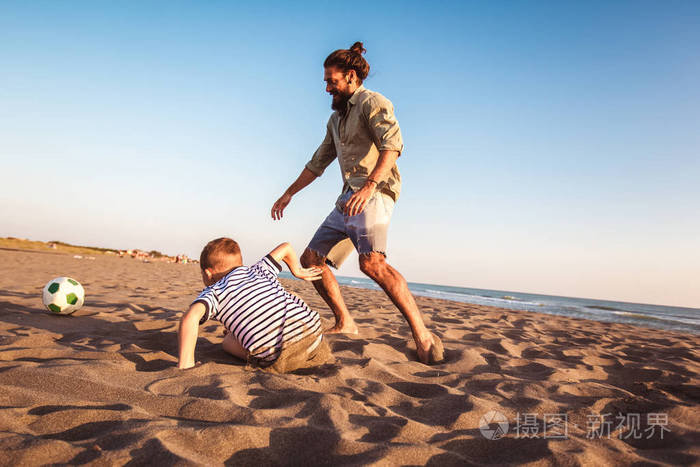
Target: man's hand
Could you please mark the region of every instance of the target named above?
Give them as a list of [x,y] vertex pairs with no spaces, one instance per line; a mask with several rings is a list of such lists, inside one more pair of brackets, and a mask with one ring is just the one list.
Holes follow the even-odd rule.
[[363,187],[352,195],[345,204],[344,210],[344,214],[351,216],[357,215],[363,212],[369,200],[376,190],[376,184],[372,182],[368,181]]
[[369,175],[363,187],[352,195],[348,200],[344,208],[345,215],[353,216],[362,213],[371,197],[377,189],[379,181],[385,180],[400,154],[398,151],[388,150],[381,151],[375,167]]
[[271,210],[271,217],[275,220],[280,220],[283,216],[283,211],[292,199],[292,196],[307,186],[317,178],[317,175],[309,170],[305,166],[301,173],[298,177],[279,199],[275,202]]
[[286,191],[274,204],[271,210],[271,215],[274,220],[280,220],[283,216],[283,212],[286,207],[289,203],[293,197]]

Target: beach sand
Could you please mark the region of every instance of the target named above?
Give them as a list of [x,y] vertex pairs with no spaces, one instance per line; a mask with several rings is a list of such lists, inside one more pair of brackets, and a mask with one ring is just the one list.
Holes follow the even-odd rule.
[[[212,320],[201,327],[195,358],[202,363],[189,371],[176,370],[177,327],[180,316],[202,287],[197,265],[149,263],[106,256],[80,260],[71,255],[0,249],[0,464],[191,465],[340,465],[347,464],[460,466],[478,464],[581,465],[687,465],[700,463],[700,336],[617,324],[604,323],[416,297],[428,324],[445,343],[447,362],[432,367],[418,364],[407,324],[382,292],[343,287],[345,299],[360,328],[359,336],[329,336],[336,362],[283,376],[247,370],[221,350],[222,327]],[[78,279],[86,288],[86,305],[72,316],[50,316],[41,303],[41,288],[52,278],[65,275]],[[320,312],[326,326],[332,325],[332,314],[308,283],[283,278],[282,282]],[[494,422],[480,430],[481,421],[491,410],[499,413],[491,422],[508,421],[507,434],[498,440]],[[601,421],[593,415],[610,413],[596,434],[589,425]],[[629,428],[617,428],[623,418]]]

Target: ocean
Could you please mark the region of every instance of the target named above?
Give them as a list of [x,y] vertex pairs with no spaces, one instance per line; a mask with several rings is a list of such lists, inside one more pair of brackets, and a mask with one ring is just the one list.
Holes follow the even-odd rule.
[[[409,288],[414,295],[423,296],[479,305],[485,305],[515,310],[520,310],[607,322],[624,323],[662,329],[700,334],[700,309],[612,301],[493,290],[414,283],[408,282]],[[360,278],[336,276],[340,285],[376,290],[381,290],[374,282],[367,278]],[[290,278],[291,274],[284,272],[280,276]]]

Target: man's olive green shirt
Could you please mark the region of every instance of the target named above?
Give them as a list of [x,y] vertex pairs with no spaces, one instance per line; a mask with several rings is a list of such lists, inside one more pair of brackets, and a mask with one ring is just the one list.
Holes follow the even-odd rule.
[[[319,177],[328,165],[337,157],[339,162],[341,174],[344,183],[342,193],[349,189],[356,191],[363,186],[376,165],[381,151],[389,150],[403,152],[403,142],[399,126],[394,114],[392,103],[382,95],[360,86],[349,100],[347,110],[343,116],[337,111],[332,113],[327,124],[327,132],[323,141],[305,167]],[[401,181],[398,168],[395,163],[389,173],[378,184],[377,189],[397,201],[400,193]]]

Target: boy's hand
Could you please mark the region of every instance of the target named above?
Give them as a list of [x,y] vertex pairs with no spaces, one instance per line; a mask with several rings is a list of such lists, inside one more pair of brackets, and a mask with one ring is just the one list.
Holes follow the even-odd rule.
[[300,279],[308,281],[312,281],[321,280],[322,276],[323,269],[315,266],[308,268],[300,268],[302,267],[297,268],[293,271],[291,271],[294,276]]
[[320,280],[323,269],[316,266],[308,268],[303,268],[293,248],[289,243],[285,242],[277,247],[268,254],[277,261],[282,261],[286,263],[291,273],[297,278],[308,281],[313,281]]

